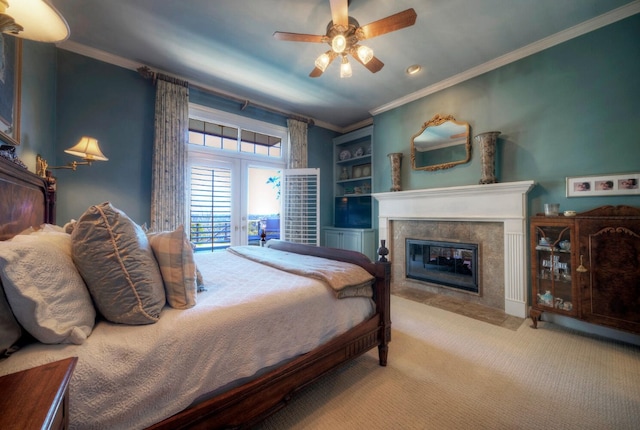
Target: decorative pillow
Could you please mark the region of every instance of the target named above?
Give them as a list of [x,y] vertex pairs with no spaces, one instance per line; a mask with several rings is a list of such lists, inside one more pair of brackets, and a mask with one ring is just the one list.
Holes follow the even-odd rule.
[[125,324],[149,324],[157,322],[166,299],[161,275],[145,232],[124,213],[106,202],[99,205],[92,206],[78,219],[71,235],[73,260],[85,281],[98,310],[108,321]]
[[8,302],[17,320],[25,330],[40,342],[49,344],[62,343],[82,344],[92,331],[96,314],[88,291],[71,258],[71,240],[68,234],[50,231],[16,236],[12,240],[0,243],[0,274]]
[[185,309],[192,307],[196,304],[196,269],[192,247],[185,233],[182,225],[174,231],[148,233],[149,242],[159,266],[164,283],[167,301],[172,308]]

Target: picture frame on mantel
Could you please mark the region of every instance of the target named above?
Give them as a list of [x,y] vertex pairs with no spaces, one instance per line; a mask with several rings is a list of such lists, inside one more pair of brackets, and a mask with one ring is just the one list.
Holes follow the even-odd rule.
[[21,99],[21,79],[22,57],[22,40],[18,38],[0,33],[0,144],[7,144],[16,146],[20,144],[20,121]]
[[579,177],[566,177],[566,197],[587,197],[602,196],[625,195],[640,195],[640,173],[626,173],[622,174],[617,174],[599,175]]

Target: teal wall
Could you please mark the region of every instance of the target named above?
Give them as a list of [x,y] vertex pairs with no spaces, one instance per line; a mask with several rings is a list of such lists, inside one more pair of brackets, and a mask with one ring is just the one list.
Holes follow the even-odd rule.
[[570,209],[581,211],[604,205],[628,204],[640,207],[640,196],[565,198],[565,177],[636,172],[640,170],[640,15],[636,15],[418,100],[375,117],[375,192],[387,192],[391,184],[390,165],[386,153],[403,152],[402,187],[406,190],[478,184],[481,169],[479,148],[474,145],[471,163],[440,171],[412,171],[410,164],[410,138],[436,113],[453,115],[456,119],[469,122],[472,135],[488,131],[501,131],[497,146],[497,175],[500,182],[533,180],[538,183],[529,196],[529,214],[543,212],[543,203],[560,202],[561,210]]
[[53,158],[56,129],[55,118],[56,98],[56,68],[57,50],[54,45],[39,42],[23,41],[21,100],[21,122],[20,145],[16,147],[16,152],[19,158],[26,164],[30,171],[35,171],[35,159],[37,154],[41,154],[45,159]]
[[81,166],[74,172],[70,170],[57,170],[54,175],[58,178],[58,192],[57,221],[60,225],[72,218],[76,219],[91,205],[109,201],[140,223],[149,222],[151,163],[153,144],[154,110],[155,93],[153,86],[136,72],[111,65],[59,49],[58,53],[56,162],[61,166],[75,159],[63,151],[76,143],[84,134],[98,139],[103,152],[110,160],[106,162],[94,162],[92,166]]
[[[530,194],[530,213],[540,212],[545,202],[559,202],[562,209],[584,210],[607,204],[640,204],[639,196],[579,198],[566,199],[564,177],[640,171],[640,49],[640,15],[636,15],[375,117],[374,161],[376,174],[374,192],[384,192],[390,188],[390,169],[386,153],[404,152],[402,181],[404,190],[477,184],[480,174],[480,151],[474,144],[471,162],[445,171],[411,171],[409,163],[410,138],[435,113],[450,114],[471,124],[472,135],[496,129],[502,132],[498,144],[498,177],[501,182],[531,180],[539,183]],[[141,223],[149,221],[155,87],[138,73],[56,48],[52,45],[25,41],[23,50],[22,129],[18,154],[31,170],[35,170],[35,153],[41,153],[53,165],[64,164],[74,159],[63,152],[85,134],[98,138],[109,161],[79,168],[76,172],[58,170],[58,223],[78,217],[89,205],[109,200]],[[321,167],[322,225],[331,224],[332,179],[331,140],[337,133],[315,126],[309,126],[309,167]],[[244,112],[239,105],[192,88],[191,100],[197,103],[281,125],[287,124],[284,117],[249,106]]]
[[[77,142],[82,135],[91,135],[99,140],[104,153],[109,158],[109,162],[96,162],[90,167],[80,166],[77,171],[59,170],[55,172],[58,182],[58,223],[63,223],[72,218],[78,218],[89,205],[110,201],[137,222],[150,224],[151,168],[153,146],[155,89],[151,81],[145,79],[136,72],[111,65],[67,51],[59,50],[58,59],[57,136],[55,150],[57,164],[63,164],[72,161],[73,157],[65,154],[64,150]],[[243,110],[241,104],[221,98],[196,88],[190,88],[191,102],[286,127],[286,117],[250,106]],[[331,160],[322,160],[323,149],[315,147],[325,147],[327,130],[312,126],[309,130],[309,167],[321,167]],[[327,194],[325,198],[330,203],[331,196]],[[324,200],[322,207],[326,209],[327,205]],[[330,137],[327,144],[330,149]]]

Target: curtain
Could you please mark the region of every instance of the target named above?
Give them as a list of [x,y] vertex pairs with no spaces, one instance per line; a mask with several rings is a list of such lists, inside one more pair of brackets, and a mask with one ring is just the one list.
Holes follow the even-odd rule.
[[156,82],[155,125],[155,131],[152,167],[151,226],[151,231],[171,231],[183,224],[188,232],[186,200],[187,202],[187,171],[188,113],[189,90],[187,82],[172,78],[159,75]]
[[287,169],[303,168],[307,168],[307,123],[293,119],[288,119],[287,122],[289,134],[289,153],[287,161]]

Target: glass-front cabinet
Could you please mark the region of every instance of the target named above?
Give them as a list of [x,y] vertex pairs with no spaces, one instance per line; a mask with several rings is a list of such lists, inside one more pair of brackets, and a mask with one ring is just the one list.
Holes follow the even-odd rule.
[[532,283],[532,295],[530,316],[536,328],[543,312],[559,314],[591,323],[640,334],[640,208],[621,205],[617,206],[604,206],[570,216],[548,216],[538,215],[531,218],[530,226]]
[[531,317],[535,327],[542,312],[554,312],[570,316],[578,316],[577,284],[575,280],[580,266],[576,265],[572,244],[576,243],[574,219],[562,216],[556,217],[536,216],[531,218],[532,292],[532,300]]

